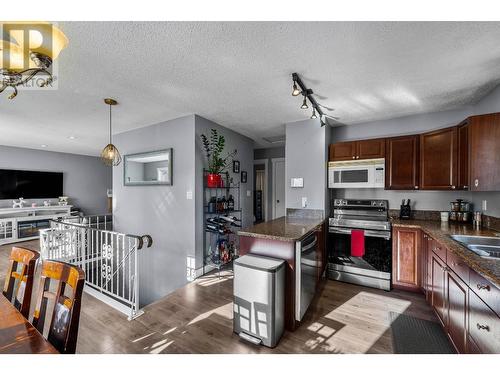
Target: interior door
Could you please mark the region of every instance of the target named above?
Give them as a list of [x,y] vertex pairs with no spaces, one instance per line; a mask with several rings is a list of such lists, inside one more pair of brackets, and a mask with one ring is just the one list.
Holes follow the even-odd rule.
[[273,175],[273,199],[273,219],[285,216],[285,160],[278,160],[273,163],[274,170]]

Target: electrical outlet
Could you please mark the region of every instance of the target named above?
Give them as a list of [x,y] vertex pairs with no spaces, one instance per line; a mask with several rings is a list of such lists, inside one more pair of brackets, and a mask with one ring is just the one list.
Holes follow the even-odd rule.
[[306,208],[307,206],[307,197],[302,197],[302,208]]
[[487,200],[482,200],[482,209],[483,211],[487,211]]
[[247,197],[251,197],[251,190],[248,190],[246,191]]
[[188,200],[192,200],[193,198],[193,196],[192,191],[187,191],[186,194],[186,199]]

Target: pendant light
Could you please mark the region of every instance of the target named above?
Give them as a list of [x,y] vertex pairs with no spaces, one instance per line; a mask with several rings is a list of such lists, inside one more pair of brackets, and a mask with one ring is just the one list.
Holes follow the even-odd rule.
[[304,95],[303,103],[302,104],[300,108],[303,109],[308,109],[308,106],[306,100],[306,96]]
[[317,119],[316,111],[314,107],[313,106],[313,111],[311,116],[310,119]]
[[293,87],[292,96],[298,96],[301,92],[298,88],[296,83],[294,80]]
[[101,159],[103,163],[107,166],[116,166],[120,164],[122,160],[122,158],[116,146],[112,144],[112,106],[116,105],[118,104],[116,100],[107,97],[104,101],[109,107],[109,144],[105,146],[101,153]]

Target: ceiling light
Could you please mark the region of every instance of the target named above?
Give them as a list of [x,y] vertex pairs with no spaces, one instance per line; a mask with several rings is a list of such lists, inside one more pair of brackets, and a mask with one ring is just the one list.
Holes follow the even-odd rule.
[[317,119],[317,117],[316,112],[314,107],[313,106],[313,111],[311,117],[309,118],[313,119]]
[[42,144],[41,147],[43,148],[47,148],[47,145],[46,144]]
[[306,100],[306,96],[304,95],[303,103],[302,104],[300,108],[303,109],[308,109],[307,101]]
[[299,90],[295,81],[294,82],[293,87],[292,96],[296,96],[300,95],[301,91]]
[[68,139],[73,140],[77,138],[74,136],[69,136]]
[[104,101],[109,107],[109,144],[105,146],[101,153],[101,159],[104,164],[108,166],[118,166],[121,162],[122,158],[118,150],[114,144],[112,144],[112,106],[116,105],[118,104],[116,100],[109,98],[104,99]]
[[[13,42],[0,39],[0,94],[8,87],[14,89],[9,99],[16,97],[18,92],[17,87],[27,84],[32,79],[39,74],[45,75],[46,79],[39,84],[39,87],[44,87],[50,84],[53,80],[52,72],[49,69],[59,54],[68,44],[68,39],[61,30],[49,23],[45,22],[5,22],[1,25],[5,36],[8,35]],[[30,53],[25,54],[25,50]]]

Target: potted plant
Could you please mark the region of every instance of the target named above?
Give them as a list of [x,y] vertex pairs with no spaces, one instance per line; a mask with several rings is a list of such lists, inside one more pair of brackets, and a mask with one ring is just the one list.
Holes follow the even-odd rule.
[[219,135],[216,129],[211,129],[209,137],[203,134],[200,137],[204,148],[208,163],[207,187],[223,187],[223,181],[221,175],[227,169],[230,164],[230,162],[237,151],[236,150],[223,156],[223,154],[225,143],[225,138],[223,135]]

